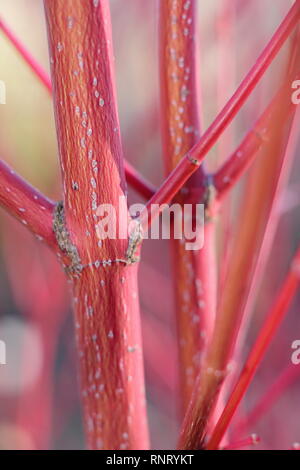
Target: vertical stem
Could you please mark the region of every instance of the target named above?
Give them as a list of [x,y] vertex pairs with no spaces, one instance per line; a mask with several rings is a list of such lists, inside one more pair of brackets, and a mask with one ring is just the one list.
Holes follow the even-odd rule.
[[248,429],[253,428],[260,419],[265,418],[266,415],[283,394],[292,387],[295,382],[299,379],[300,371],[299,367],[292,363],[289,363],[269,386],[264,394],[260,396],[258,401],[246,416],[234,425],[233,436],[236,437],[244,434]]
[[[167,175],[174,169],[180,160],[193,146],[200,137],[199,110],[196,35],[197,30],[196,11],[196,0],[186,1],[160,0],[159,32],[160,38],[160,71],[162,138],[165,166]],[[215,262],[213,254],[214,233],[212,225],[208,222],[205,232],[205,248],[199,251],[187,251],[184,244],[179,240],[172,239],[173,264],[180,365],[181,396],[183,409],[187,406],[198,370],[202,351],[207,339],[211,333],[215,310]],[[196,173],[190,178],[174,201],[182,206],[186,203],[203,203],[206,194],[204,167],[200,166]]]
[[93,449],[142,449],[148,447],[148,435],[146,419],[142,354],[137,286],[137,265],[129,266],[124,261],[128,240],[117,235],[115,239],[108,238],[99,241],[97,234],[98,210],[99,204],[110,204],[123,230],[128,210],[118,203],[125,193],[125,181],[114,85],[111,27],[108,0],[55,0],[45,0],[57,132],[64,193],[64,207],[58,206],[55,215],[55,232],[64,256],[64,261],[73,289],[75,322],[80,368],[80,374],[85,428],[89,447]]

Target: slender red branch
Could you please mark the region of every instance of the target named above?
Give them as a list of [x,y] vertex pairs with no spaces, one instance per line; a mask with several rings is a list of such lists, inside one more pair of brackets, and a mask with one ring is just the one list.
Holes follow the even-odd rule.
[[127,183],[142,196],[147,200],[151,198],[157,189],[141,175],[129,162],[125,161],[124,163],[125,167],[125,172]]
[[62,250],[69,258],[66,267],[73,290],[75,320],[85,432],[88,446],[93,449],[144,449],[148,447],[148,434],[144,388],[143,363],[137,283],[137,263],[131,265],[126,262],[128,239],[118,235],[99,240],[97,228],[99,221],[98,207],[102,204],[108,204],[115,210],[116,219],[124,231],[128,215],[126,204],[120,205],[120,199],[125,197],[126,185],[116,103],[109,1],[44,0],[50,56],[57,135],[64,191],[64,212],[60,209],[55,213],[56,232]]
[[6,23],[0,18],[0,28],[9,41],[13,44],[16,49],[20,54],[24,60],[43,84],[51,95],[51,81],[47,73],[34,58],[12,31]]
[[[12,31],[6,23],[0,18],[0,28],[11,43],[15,46],[16,50],[20,53],[24,60],[34,73],[39,79],[46,88],[51,95],[52,89],[51,80],[46,71],[42,68],[25,47]],[[155,190],[154,186],[150,183],[135,169],[125,160],[125,173],[128,183],[140,194],[147,199],[153,196]]]
[[[299,70],[299,48],[298,31],[291,38],[287,70],[284,72],[283,85],[276,96],[277,104],[272,108],[273,120],[268,120],[268,126],[261,129],[261,138],[262,144],[254,167],[251,172],[244,190],[244,199],[240,206],[238,229],[232,243],[233,249],[227,271],[226,281],[223,286],[219,309],[219,321],[216,327],[216,337],[218,344],[222,344],[218,354],[219,356],[217,368],[222,370],[226,365],[226,352],[235,350],[235,362],[237,362],[247,329],[255,295],[259,289],[261,279],[278,224],[278,217],[276,207],[282,191],[287,181],[293,159],[295,155],[295,145],[297,140],[299,115],[294,113],[297,108],[292,105],[290,93],[290,85]],[[233,382],[230,374],[226,380],[224,386],[230,389],[229,382]],[[235,348],[237,331],[239,336],[239,347]],[[213,348],[218,349],[217,342]]]
[[299,20],[300,10],[300,0],[296,1],[279,27],[249,72],[239,86],[236,91],[203,135],[199,141],[181,160],[148,203],[141,215],[141,220],[142,224],[145,229],[149,226],[153,217],[157,215],[161,209],[150,211],[151,205],[155,204],[160,205],[170,202],[175,195],[182,187],[188,179],[198,168],[209,151],[217,141],[219,137],[239,111],[244,103],[251,93],[287,39]]
[[246,392],[249,385],[255,373],[263,358],[268,347],[275,335],[279,327],[288,311],[292,301],[299,286],[300,278],[300,247],[293,260],[287,277],[266,319],[255,343],[250,353],[243,369],[232,392],[224,410],[218,422],[206,447],[208,449],[217,449],[223,436],[227,429],[238,406]]
[[[237,44],[236,37],[237,11],[238,0],[224,0],[220,5],[217,12],[216,23],[217,46],[218,58],[217,63],[218,67],[217,80],[217,97],[218,109],[222,108],[230,95],[230,89],[234,90],[237,72]],[[219,276],[221,285],[228,265],[230,246],[230,235],[233,224],[233,215],[231,209],[230,204],[224,204],[220,212],[219,217],[222,230],[219,236],[222,249],[222,263],[220,267],[221,272]],[[234,146],[234,136],[237,129],[234,120],[232,124],[222,136],[222,142],[217,149],[217,160],[219,165],[223,164],[224,162],[231,153]]]
[[252,435],[244,439],[242,439],[238,441],[230,443],[224,447],[223,448],[222,450],[239,450],[239,449],[247,447],[256,445],[260,442],[260,438],[256,434],[252,434]]
[[[235,26],[237,19],[237,0],[223,0],[218,6],[215,25],[217,44],[217,78],[217,101],[218,109],[222,109],[227,100],[230,95],[230,89],[234,90],[236,78],[237,61],[236,38],[236,30]],[[234,139],[233,140],[235,129],[234,123],[222,137],[222,145],[218,146],[217,153],[218,162],[224,162],[225,158],[230,154],[233,145]]]
[[0,203],[7,211],[21,222],[34,234],[52,248],[57,247],[56,241],[52,226],[53,212],[55,203],[46,197],[30,185],[18,175],[6,164],[0,160]]

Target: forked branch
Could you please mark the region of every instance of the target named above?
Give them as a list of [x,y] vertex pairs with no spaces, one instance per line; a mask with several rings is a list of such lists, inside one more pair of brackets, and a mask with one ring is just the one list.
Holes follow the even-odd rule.
[[236,91],[203,135],[199,141],[181,160],[175,168],[166,179],[148,203],[141,215],[141,220],[142,224],[145,229],[151,224],[151,219],[159,213],[159,208],[155,211],[150,212],[151,205],[154,204],[160,205],[165,203],[169,203],[176,194],[193,173],[197,170],[209,151],[217,141],[220,136],[237,114],[271,63],[278,53],[299,20],[300,12],[300,0],[296,1],[279,27],[249,72],[239,86]]

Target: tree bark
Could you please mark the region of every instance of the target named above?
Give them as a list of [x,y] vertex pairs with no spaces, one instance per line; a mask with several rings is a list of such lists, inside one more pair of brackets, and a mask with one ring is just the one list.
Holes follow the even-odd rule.
[[119,199],[126,194],[126,189],[114,84],[111,27],[108,1],[54,0],[45,0],[56,124],[63,184],[64,202],[56,207],[54,228],[62,253],[62,261],[73,289],[76,333],[80,367],[80,377],[84,414],[84,423],[89,447],[93,449],[143,449],[148,447],[148,435],[146,419],[142,352],[137,284],[137,265],[129,265],[126,261],[127,239],[120,238],[99,240],[97,232],[99,204],[112,204],[123,229],[127,220],[127,209],[124,205],[119,208]]

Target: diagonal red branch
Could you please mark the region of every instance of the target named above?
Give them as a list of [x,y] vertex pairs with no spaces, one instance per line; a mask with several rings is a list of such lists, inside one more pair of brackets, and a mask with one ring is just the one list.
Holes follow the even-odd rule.
[[268,141],[269,135],[269,129],[274,117],[280,108],[284,112],[287,120],[294,109],[294,105],[290,99],[288,107],[282,108],[282,100],[285,95],[289,93],[290,89],[290,77],[288,77],[285,84],[281,88],[271,102],[264,112],[257,121],[252,129],[247,134],[241,143],[238,147],[215,173],[213,177],[214,185],[217,192],[217,198],[219,203],[235,185],[253,162],[258,154],[258,150]]
[[300,278],[300,247],[292,262],[289,272],[283,285],[266,319],[258,337],[249,355],[247,360],[224,410],[206,447],[208,449],[217,449],[223,436],[226,431],[239,404],[245,394],[250,383],[257,369],[260,364],[269,345],[276,333],[284,317],[287,313],[295,294],[299,286]]
[[[34,73],[39,79],[46,88],[51,95],[52,93],[52,89],[51,80],[47,73],[39,64],[16,36],[5,22],[0,18],[0,29],[8,39],[14,46]],[[149,182],[135,169],[127,162],[125,160],[125,173],[127,181],[138,193],[147,199],[153,196],[155,189],[153,185]]]
[[14,172],[10,167],[0,160],[0,204],[12,215],[24,224],[33,233],[41,239],[52,248],[56,247],[57,243],[52,228],[52,216],[55,203],[44,196]]
[[125,172],[127,183],[142,196],[147,200],[151,198],[157,189],[137,171],[129,162],[125,161],[124,164],[125,168]]
[[[163,155],[166,175],[170,173],[184,155],[199,139],[200,133],[197,49],[195,38],[197,30],[197,0],[175,2],[171,0],[159,0],[159,50],[160,72],[160,109]],[[200,250],[187,250],[181,240],[171,239],[171,251],[173,270],[173,280],[176,311],[176,322],[180,384],[180,397],[181,413],[185,411],[188,405],[196,378],[200,368],[200,358],[212,332],[216,307],[216,263],[214,255],[214,227],[208,221],[205,227],[205,247]],[[174,202],[182,207],[187,203],[191,203],[195,209],[196,204],[201,202],[205,192],[206,175],[202,165],[188,181],[183,191],[176,195]]]
[[241,108],[287,39],[299,20],[300,12],[300,0],[296,1],[249,72],[243,80],[233,95],[206,131],[198,142],[181,160],[148,203],[140,218],[143,226],[146,229],[151,222],[152,218],[158,214],[160,210],[159,208],[151,213],[149,209],[153,203],[159,205],[170,202],[175,195],[189,178],[197,169],[209,151],[217,141],[220,136],[234,118]]
[[[59,206],[55,214],[55,229],[62,253],[66,254],[66,269],[72,286],[80,378],[82,404],[87,443],[90,449],[145,449],[149,447],[144,385],[143,358],[137,285],[137,263],[130,264],[126,258],[129,242],[127,238],[127,222],[128,212],[125,200],[126,188],[118,114],[113,65],[113,55],[109,0],[96,1],[66,0],[44,0],[50,57],[56,127],[64,194],[63,206]],[[119,233],[101,235],[101,210],[108,207],[114,212],[109,223],[118,222]],[[68,26],[71,17],[73,27]]]

